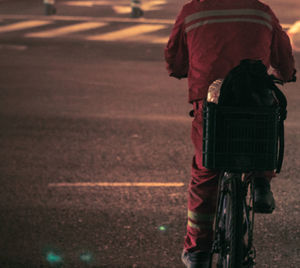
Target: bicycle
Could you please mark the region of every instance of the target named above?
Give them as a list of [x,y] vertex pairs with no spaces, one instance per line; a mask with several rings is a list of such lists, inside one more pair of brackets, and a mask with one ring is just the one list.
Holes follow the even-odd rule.
[[[246,180],[244,174],[242,175],[235,173],[224,173],[220,189],[221,197],[220,195],[216,222],[216,229],[215,233],[216,237],[213,246],[213,254],[218,254],[217,267],[253,267],[255,264],[256,251],[253,245],[254,214],[253,205],[253,184],[252,180]],[[250,197],[247,201],[246,194],[250,188]],[[247,240],[245,240],[245,233],[247,233]]]
[[215,255],[218,268],[230,268],[253,267],[255,263],[256,251],[253,242],[254,218],[255,213],[254,202],[254,181],[253,172],[258,171],[280,169],[283,156],[283,146],[278,139],[279,134],[283,125],[284,116],[279,106],[269,107],[243,107],[242,109],[238,107],[220,107],[213,103],[205,103],[203,111],[204,122],[203,155],[203,162],[205,167],[212,169],[217,169],[221,170],[219,185],[217,210],[215,218],[214,231],[214,240],[211,255],[210,267],[212,267],[212,261]]
[[[254,219],[255,212],[271,213],[255,206],[255,197],[254,180],[257,172],[276,170],[276,174],[280,172],[282,166],[284,151],[284,121],[286,117],[287,99],[275,84],[283,84],[283,82],[272,75],[268,75],[265,67],[261,61],[243,60],[237,68],[232,69],[223,81],[212,88],[212,94],[207,96],[214,102],[203,101],[203,166],[208,169],[220,171],[217,207],[214,224],[214,236],[209,265],[211,268],[215,254],[217,261],[217,268],[252,268],[255,264],[256,251],[253,243]],[[289,82],[296,82],[296,71],[294,71],[293,78]],[[241,93],[240,88],[247,91],[246,97]],[[248,77],[244,72],[250,72]],[[190,116],[194,115],[192,109]],[[259,83],[251,83],[252,80]]]

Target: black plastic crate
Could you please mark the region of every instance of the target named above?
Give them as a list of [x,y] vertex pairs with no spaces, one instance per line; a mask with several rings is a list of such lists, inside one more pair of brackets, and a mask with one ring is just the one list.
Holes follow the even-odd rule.
[[206,168],[213,169],[219,169],[238,172],[241,171],[250,171],[273,170],[277,167],[278,142],[278,133],[279,111],[278,107],[225,107],[219,106],[213,103],[206,103],[203,108],[203,164]]

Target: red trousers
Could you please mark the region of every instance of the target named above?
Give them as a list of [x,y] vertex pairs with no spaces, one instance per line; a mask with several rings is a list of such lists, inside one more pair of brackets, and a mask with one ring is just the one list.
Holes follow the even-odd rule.
[[[195,149],[195,154],[192,165],[191,179],[188,190],[188,214],[187,235],[185,236],[184,249],[191,252],[196,250],[205,251],[210,251],[212,246],[213,232],[213,224],[217,201],[217,196],[219,172],[206,169],[202,164],[202,133],[203,129],[202,107],[203,101],[194,102],[194,107],[195,117],[192,124],[192,131],[191,136]],[[256,177],[265,177],[270,180],[274,175],[274,171],[268,171],[264,172],[257,172]]]

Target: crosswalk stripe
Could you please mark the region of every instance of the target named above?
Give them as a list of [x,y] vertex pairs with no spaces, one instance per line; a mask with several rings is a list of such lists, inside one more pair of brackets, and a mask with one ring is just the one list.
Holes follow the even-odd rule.
[[0,20],[10,19],[19,20],[37,20],[35,19],[43,20],[47,19],[49,21],[83,21],[104,22],[129,23],[153,24],[160,24],[173,25],[175,21],[174,20],[166,19],[135,18],[117,17],[96,17],[74,16],[69,16],[55,15],[44,17],[46,16],[39,15],[41,16],[35,15],[18,15],[4,14],[0,14]]
[[151,43],[156,44],[164,44],[166,45],[169,39],[168,35],[167,37],[163,37],[153,38],[151,42]]
[[32,21],[27,21],[19,22],[7,25],[1,26],[0,27],[0,33],[3,33],[12,31],[16,31],[31,28],[46,25],[54,22],[50,21],[40,20],[30,20]]
[[[167,44],[169,37],[167,36],[163,37],[165,36],[149,35],[139,35],[134,38],[134,41],[139,42],[143,42],[155,44]],[[132,40],[133,42],[133,39]]]
[[77,32],[88,30],[105,26],[108,23],[94,22],[83,22],[85,23],[80,23],[68,26],[66,26],[55,29],[39,32],[26,34],[25,36],[28,37],[32,37],[49,38],[64,35],[72,33]]
[[155,31],[166,28],[168,26],[164,25],[154,25],[147,24],[143,25],[139,25],[125,28],[121,30],[115,31],[108,33],[99,35],[95,35],[87,37],[88,38],[85,39],[90,40],[113,41],[123,39],[127,39],[138,35],[147,33]]
[[288,31],[288,34],[290,38],[293,49],[295,51],[299,52],[300,50],[300,21],[296,21],[293,25],[292,24]]
[[292,25],[291,26],[288,31],[288,33],[293,34],[299,33],[300,31],[300,21],[298,21]]
[[143,42],[143,41],[148,43],[157,44],[167,44],[167,43],[169,39],[169,37],[168,36],[162,37],[164,36],[156,36],[152,35],[146,36],[147,35],[142,35],[138,37],[136,41],[140,41]]
[[285,30],[287,30],[292,27],[292,24],[281,24],[282,28]]
[[67,1],[61,4],[72,6],[82,6],[86,7],[101,6],[111,6],[117,4],[115,3],[120,4],[129,5],[130,3],[130,1],[126,0],[119,1],[115,1],[99,0],[94,0],[90,1],[84,0],[86,1],[81,1],[75,0],[77,1]]
[[65,5],[74,6],[79,6],[92,7],[94,5],[93,1],[69,1],[64,3]]
[[[55,20],[37,20],[21,21],[16,23],[0,26],[0,33],[27,29],[45,25],[52,23],[55,27],[51,27],[51,29],[34,31],[34,32],[25,33],[24,37],[50,38],[57,37],[74,33],[79,32],[83,32],[89,30],[106,26],[110,24],[110,20],[98,21],[86,21],[78,22],[74,24],[66,26],[62,26],[58,27],[54,24]],[[170,27],[167,25],[169,24],[159,23],[156,20],[155,23],[147,23],[141,20],[139,24],[110,32],[105,33],[96,35],[91,35],[85,38],[86,40],[107,41],[128,41],[143,42],[155,44],[166,44],[168,40],[168,37],[153,35],[154,34],[149,35],[149,33]]]

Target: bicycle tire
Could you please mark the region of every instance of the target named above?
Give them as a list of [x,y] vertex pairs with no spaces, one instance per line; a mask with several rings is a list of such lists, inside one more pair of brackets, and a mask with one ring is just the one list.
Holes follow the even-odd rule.
[[218,267],[227,268],[239,268],[243,267],[243,195],[241,177],[239,174],[226,174],[227,178],[223,179],[222,193],[220,203],[223,206],[221,210],[220,221],[219,220],[222,235],[223,239],[221,248],[222,249],[218,257]]

